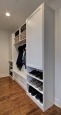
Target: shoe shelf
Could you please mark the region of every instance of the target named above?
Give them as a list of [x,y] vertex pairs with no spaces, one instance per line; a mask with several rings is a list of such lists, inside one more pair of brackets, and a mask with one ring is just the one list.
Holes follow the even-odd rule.
[[[43,71],[39,70],[35,68],[27,66],[27,94],[43,110],[43,99],[42,99],[42,102],[39,100],[40,98],[39,99],[36,98],[36,95],[38,95],[38,93],[41,95],[42,95],[43,98]],[[29,91],[31,86],[34,90],[36,90],[36,94],[35,95],[32,94],[33,91],[31,91],[31,93]],[[34,71],[35,71],[35,74]],[[39,77],[38,76],[39,76]],[[31,89],[32,90],[32,89]]]
[[31,84],[32,83],[27,82],[27,84],[31,86],[35,89],[42,94],[43,94],[43,91],[39,90],[38,88]]
[[34,97],[36,96],[32,96],[31,93],[30,94],[27,90],[27,95],[39,106],[43,111],[43,103],[42,103],[38,100]]
[[11,72],[13,72],[13,69],[10,69]]
[[42,82],[44,81],[40,79],[29,73],[27,73],[27,75],[33,78],[36,78],[34,79],[41,81]]

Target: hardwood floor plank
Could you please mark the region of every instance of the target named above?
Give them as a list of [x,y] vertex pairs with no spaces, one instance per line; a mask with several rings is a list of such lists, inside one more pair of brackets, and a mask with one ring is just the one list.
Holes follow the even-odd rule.
[[7,78],[0,78],[0,115],[61,115],[61,109],[55,106],[56,105],[53,106],[49,109],[43,113],[41,109],[27,96],[25,91],[14,81],[11,81],[13,80],[9,77],[5,77]]

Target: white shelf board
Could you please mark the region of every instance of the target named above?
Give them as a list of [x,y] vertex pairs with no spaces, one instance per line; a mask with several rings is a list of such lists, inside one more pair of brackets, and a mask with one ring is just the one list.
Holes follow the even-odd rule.
[[20,40],[16,43],[13,45],[18,45],[21,44],[19,45],[26,43],[26,38],[22,39],[24,40]]
[[19,75],[25,78],[26,80],[27,76],[26,73],[18,70],[14,70],[12,71]]
[[27,85],[28,84],[34,88],[35,89],[42,94],[43,94],[43,91],[41,91],[33,85],[27,81]]
[[31,74],[28,73],[26,74],[33,78],[36,78],[34,79],[41,81],[42,82],[44,81],[40,79]]
[[35,98],[35,96],[32,96],[27,90],[27,95],[39,106],[43,111],[43,105],[40,101]]

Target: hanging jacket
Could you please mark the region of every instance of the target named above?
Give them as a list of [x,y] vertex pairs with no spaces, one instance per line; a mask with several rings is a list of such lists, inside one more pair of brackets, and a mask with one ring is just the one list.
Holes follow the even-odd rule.
[[19,52],[18,55],[17,62],[16,63],[17,67],[21,70],[23,64],[22,63],[23,50],[23,46],[19,46],[18,51]]
[[23,53],[23,57],[22,60],[24,66],[25,64],[25,70],[26,68],[26,51],[24,51]]
[[23,56],[22,61],[23,59],[23,65],[25,65],[25,70],[26,68],[26,44],[24,44],[23,47]]

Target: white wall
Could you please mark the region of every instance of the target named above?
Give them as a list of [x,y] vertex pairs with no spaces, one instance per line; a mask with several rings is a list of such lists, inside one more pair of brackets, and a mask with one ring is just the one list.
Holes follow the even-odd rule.
[[55,104],[59,106],[60,108],[61,106],[61,9],[57,11],[56,10],[55,17]]
[[9,31],[4,30],[0,29],[0,77],[3,77],[9,75],[9,67],[8,63],[9,57],[9,39],[11,32]]
[[59,11],[56,11],[55,14],[55,104],[59,106]]

